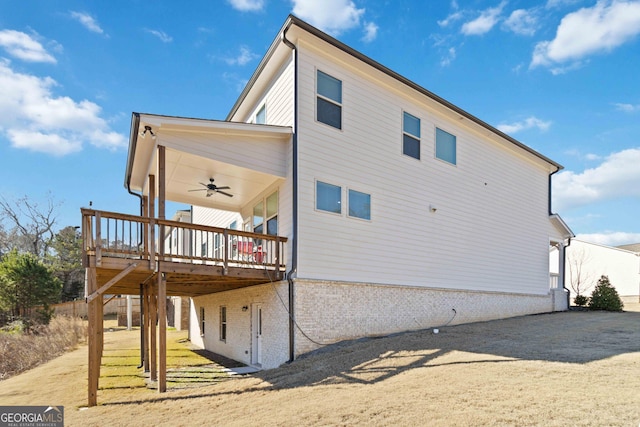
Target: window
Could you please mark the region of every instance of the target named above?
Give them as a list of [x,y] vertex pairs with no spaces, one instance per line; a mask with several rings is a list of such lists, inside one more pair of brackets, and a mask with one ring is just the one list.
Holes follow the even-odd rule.
[[256,124],[265,124],[266,122],[266,104],[264,104],[258,111],[256,114],[255,121]]
[[436,128],[436,158],[443,160],[456,166],[456,136],[449,133],[438,128]]
[[200,307],[200,330],[201,336],[204,336],[205,332],[205,311],[204,307]]
[[371,220],[371,208],[370,195],[368,194],[349,189],[348,194],[348,206],[349,216],[352,217],[359,218],[367,220]]
[[405,112],[403,114],[403,154],[412,157],[416,159],[420,159],[420,119]]
[[276,192],[267,197],[266,202],[266,229],[267,234],[272,235],[277,235],[278,231],[278,192]]
[[223,235],[219,233],[215,233],[214,236],[214,250],[213,257],[215,258],[222,259],[224,255],[224,244],[223,246],[224,239],[224,235]]
[[317,102],[316,111],[317,121],[327,124],[338,129],[342,128],[341,118],[342,102],[342,83],[341,81],[318,70],[317,73]]
[[220,341],[226,341],[227,335],[227,310],[226,306],[220,306]]
[[208,253],[208,246],[207,242],[203,242],[201,245],[201,257],[207,257]]
[[264,227],[264,204],[265,203],[261,202],[254,206],[253,211],[253,233],[263,233]]
[[334,213],[341,214],[341,187],[318,181],[316,183],[316,209]]

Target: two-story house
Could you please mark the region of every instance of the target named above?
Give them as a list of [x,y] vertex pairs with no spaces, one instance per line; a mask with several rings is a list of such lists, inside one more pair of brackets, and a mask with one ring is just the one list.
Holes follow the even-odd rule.
[[[567,309],[567,298],[562,282],[549,286],[549,247],[558,247],[561,266],[566,239],[573,234],[560,218],[550,212],[550,181],[562,166],[465,111],[299,19],[290,15],[224,121],[133,113],[125,186],[143,200],[143,216],[164,218],[164,200],[192,204],[194,221],[220,227],[179,229],[192,241],[189,257],[163,253],[162,260],[184,258],[189,267],[171,267],[159,260],[154,270],[166,280],[166,293],[192,296],[190,337],[194,344],[248,364],[270,369],[320,346],[345,339]],[[197,219],[199,206],[231,212],[202,222]],[[221,277],[207,278],[203,268],[219,271]],[[150,220],[151,225],[180,228],[175,224]]]

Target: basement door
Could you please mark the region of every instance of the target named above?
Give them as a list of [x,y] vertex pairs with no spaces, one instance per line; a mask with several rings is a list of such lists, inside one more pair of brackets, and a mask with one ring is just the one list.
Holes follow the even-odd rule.
[[251,358],[251,364],[255,366],[262,366],[262,304],[252,304],[252,335]]

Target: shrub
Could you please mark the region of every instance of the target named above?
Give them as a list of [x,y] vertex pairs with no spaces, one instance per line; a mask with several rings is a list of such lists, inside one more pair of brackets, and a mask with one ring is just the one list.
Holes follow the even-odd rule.
[[22,330],[23,326],[21,322],[14,322],[11,326],[0,330],[0,381],[7,378],[32,368],[62,354],[66,351],[76,348],[79,343],[85,341],[87,336],[86,323],[80,319],[62,316],[53,318],[49,325],[39,325],[28,331],[26,329]]
[[576,295],[575,299],[574,297],[574,302],[576,306],[583,307],[589,302],[589,297],[582,295]]
[[609,281],[608,276],[602,275],[592,293],[589,303],[589,308],[595,310],[618,311],[622,311],[624,305],[623,304],[616,290]]

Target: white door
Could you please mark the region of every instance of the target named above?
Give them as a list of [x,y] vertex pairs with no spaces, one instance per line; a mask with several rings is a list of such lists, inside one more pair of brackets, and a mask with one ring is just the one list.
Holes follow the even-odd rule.
[[262,308],[261,304],[252,304],[252,349],[251,362],[253,365],[260,366],[262,365]]

